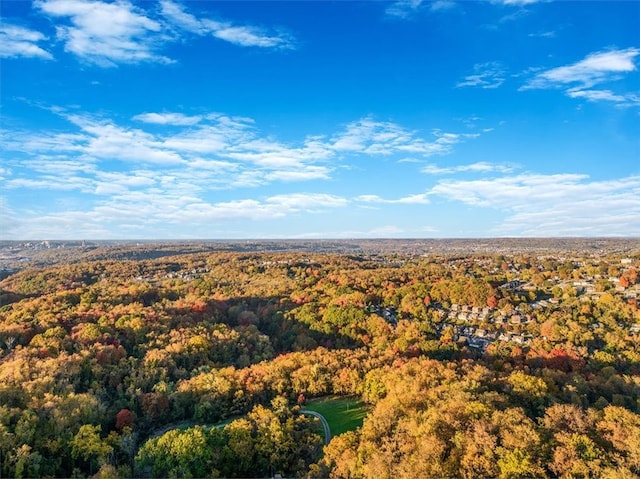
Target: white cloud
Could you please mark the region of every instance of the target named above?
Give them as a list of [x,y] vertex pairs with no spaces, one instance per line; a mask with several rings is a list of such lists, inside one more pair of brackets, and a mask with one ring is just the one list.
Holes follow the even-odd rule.
[[457,87],[480,87],[486,89],[492,89],[500,87],[504,83],[506,75],[505,69],[501,63],[497,62],[488,62],[474,65],[472,74],[465,76],[464,79],[456,84]]
[[134,189],[147,188],[153,187],[157,185],[156,173],[149,171],[136,171],[132,172],[97,172],[96,177],[94,195],[105,195],[109,196],[117,194],[124,194]]
[[47,39],[42,33],[19,26],[5,23],[0,24],[0,58],[7,58],[28,57],[39,58],[47,60],[52,60],[53,56],[37,44]]
[[185,11],[183,6],[169,0],[162,0],[161,5],[162,15],[176,27],[200,36],[211,35],[217,38],[239,46],[278,49],[295,49],[295,41],[290,35],[282,32],[273,32],[259,27],[242,25],[235,25],[227,21],[220,21],[209,19],[200,19]]
[[491,0],[491,3],[504,5],[511,6],[524,6],[536,3],[544,2],[549,0]]
[[333,208],[346,206],[349,202],[344,198],[330,194],[314,193],[295,193],[297,194],[278,195],[270,197],[266,201],[267,204],[275,205],[279,208],[289,211],[298,212],[315,212],[328,208]]
[[404,19],[409,18],[419,11],[428,8],[432,12],[441,12],[453,9],[457,6],[456,2],[449,0],[397,0],[389,5],[385,11],[386,16]]
[[[58,213],[50,213],[36,216],[24,217],[14,212],[7,222],[10,229],[6,230],[12,238],[21,239],[72,239],[87,238],[94,239],[127,237],[127,232],[115,228],[111,231],[109,227],[114,225],[105,222],[106,218],[96,216],[93,211],[88,212],[80,211],[67,211]],[[5,220],[0,217],[0,225]]]
[[[73,184],[52,184],[56,174],[63,174],[68,178],[76,178],[82,192],[92,188],[99,194],[131,188],[131,184],[114,183],[110,185],[98,176],[109,162],[118,161],[116,168],[129,172],[148,167],[161,168],[180,180],[183,189],[204,189],[213,190],[260,186],[275,182],[293,182],[329,179],[339,162],[352,155],[382,156],[412,154],[422,158],[450,153],[456,144],[479,135],[450,133],[436,130],[431,132],[432,140],[428,141],[394,123],[365,118],[349,124],[332,137],[309,135],[296,144],[285,144],[260,134],[251,119],[213,113],[190,116],[179,113],[146,112],[132,117],[143,124],[138,128],[119,125],[111,120],[80,113],[69,114],[61,109],[50,109],[71,123],[72,129],[65,133],[43,131],[33,132],[5,132],[4,149],[25,155],[22,166],[32,171],[32,179],[39,188],[61,189]],[[424,202],[425,198],[418,197],[395,201],[408,202]],[[145,128],[147,124],[175,127],[170,129]],[[26,183],[15,182],[13,186],[28,187]],[[94,178],[90,185],[85,178]]]
[[366,203],[373,203],[396,204],[429,204],[429,199],[426,193],[419,194],[411,195],[397,199],[389,200],[391,199],[385,199],[377,195],[361,195],[355,198],[355,201]]
[[201,21],[191,14],[188,13],[183,10],[182,6],[170,1],[164,0],[160,2],[161,10],[161,14],[174,24],[174,25],[192,33],[203,35],[207,33],[207,30]]
[[74,159],[70,158],[66,155],[41,155],[34,158],[30,158],[24,162],[31,170],[47,174],[62,176],[71,176],[79,174],[92,174],[96,172],[95,166],[92,162]]
[[523,87],[523,89],[548,88],[558,88],[570,84],[577,84],[581,88],[590,88],[598,84],[615,80],[623,74],[637,70],[633,59],[640,54],[640,49],[634,48],[629,48],[624,50],[615,50],[592,53],[584,59],[573,64],[559,67],[544,71],[538,74]]
[[447,167],[440,167],[434,164],[427,165],[422,168],[423,173],[436,175],[441,174],[449,174],[463,172],[509,172],[513,170],[513,168],[505,165],[499,165],[486,162],[477,162],[472,164]]
[[539,32],[533,33],[529,33],[528,35],[529,37],[540,38],[553,38],[557,35],[555,31],[541,31]]
[[430,8],[431,11],[441,11],[448,10],[453,8],[457,5],[454,1],[444,0],[436,0],[431,3]]
[[[135,237],[142,230],[146,236],[155,231],[160,232],[157,237],[167,237],[167,225],[173,225],[168,236],[175,237],[175,232],[184,228],[184,234],[177,235],[196,237],[209,229],[212,222],[246,220],[261,221],[272,220],[298,214],[317,214],[345,206],[348,202],[343,198],[326,194],[313,194],[301,193],[271,196],[262,200],[252,199],[242,199],[210,203],[191,195],[151,192],[130,192],[105,199],[88,211],[70,211],[43,215],[37,219],[42,219],[42,227],[37,227],[34,220],[23,221],[21,229],[47,232],[47,234],[26,235],[21,237],[54,236],[65,238],[82,236],[94,238]],[[85,231],[84,235],[77,232]]]
[[19,221],[17,215],[9,207],[6,197],[0,195],[0,229],[3,233],[2,239],[14,238],[20,237],[17,226]]
[[[218,114],[208,114],[195,117],[170,113],[146,113],[133,118],[151,123],[177,126],[178,132],[164,130],[153,133],[144,129],[120,126],[107,119],[93,118],[85,114],[58,113],[78,129],[72,133],[30,132],[7,132],[3,144],[6,150],[20,152],[29,156],[21,163],[39,176],[38,186],[44,188],[56,172],[72,178],[80,173],[96,175],[97,165],[116,160],[123,163],[118,168],[127,168],[143,165],[153,165],[175,173],[194,188],[200,183],[210,189],[229,188],[241,186],[256,186],[277,181],[290,182],[328,179],[333,168],[323,163],[336,158],[335,153],[317,137],[309,137],[299,146],[284,145],[273,140],[259,136],[250,119],[230,117]],[[122,187],[102,184],[97,190],[101,192]],[[61,185],[52,184],[50,189],[60,189]],[[69,156],[55,157],[52,153]],[[193,124],[197,118],[201,124]]]
[[[242,47],[256,47],[282,50],[295,48],[295,41],[290,34],[276,30],[244,25],[238,25],[226,20],[199,19],[187,12],[177,3],[165,0],[160,3],[160,13],[153,9],[145,10],[127,0],[110,1],[94,0],[35,0],[34,5],[43,13],[57,22],[55,26],[57,39],[64,43],[65,51],[74,55],[83,61],[102,67],[114,67],[120,64],[157,63],[167,64],[174,63],[172,59],[158,53],[167,43],[179,40],[184,32],[200,35],[209,35]],[[37,44],[47,39],[41,33],[18,26],[4,24],[0,29],[0,57],[37,57],[52,60],[52,55]]]
[[[338,168],[348,168],[350,158],[365,155],[371,159],[396,155],[412,154],[418,158],[449,153],[458,143],[477,136],[433,130],[429,141],[395,123],[364,118],[348,124],[332,135],[309,135],[298,141],[282,142],[261,133],[251,119],[208,113],[194,115],[166,112],[147,112],[130,117],[132,126],[117,123],[111,119],[78,112],[71,114],[60,108],[47,108],[69,123],[66,131],[3,131],[3,156],[10,158],[11,176],[3,168],[0,172],[5,189],[38,192],[20,212],[20,227],[15,237],[32,238],[50,230],[46,236],[124,237],[145,236],[167,237],[162,224],[190,236],[207,235],[213,222],[284,218],[300,214],[323,214],[350,204],[372,204],[422,205],[430,202],[426,192],[393,199],[365,196],[351,200],[323,193],[302,193],[230,199],[239,188],[259,188],[277,182],[292,184],[304,181],[327,181]],[[64,235],[58,235],[62,230],[53,225],[57,221],[71,229]],[[41,191],[48,191],[46,203],[41,201]],[[89,215],[92,220],[76,228],[75,222],[86,222]],[[94,236],[79,233],[95,230]],[[36,225],[35,218],[43,218],[43,223]],[[82,203],[74,193],[82,193]]]
[[265,175],[266,180],[270,181],[282,181],[286,182],[301,181],[320,179],[329,179],[331,170],[328,167],[307,165],[301,169],[291,170],[276,170]]
[[346,153],[354,153],[376,155],[389,155],[397,153],[407,153],[418,154],[424,157],[447,154],[452,150],[452,146],[468,138],[476,138],[477,134],[461,134],[449,133],[435,130],[431,133],[437,138],[430,142],[394,123],[376,121],[370,118],[366,118],[348,124],[345,131],[333,137],[331,148],[337,152]]
[[624,92],[616,93],[610,89],[593,89],[595,85],[614,82],[621,79],[626,75],[637,70],[634,60],[640,53],[640,49],[634,48],[592,53],[582,60],[572,64],[543,71],[535,75],[529,82],[522,86],[519,90],[565,88],[565,94],[570,97],[595,102],[602,101],[615,103],[618,107],[640,106],[640,95],[636,92]]
[[241,26],[233,26],[232,24],[208,21],[205,23],[215,37],[240,46],[249,47],[274,48],[285,49],[294,49],[294,44],[292,39],[287,36],[280,34],[270,34],[255,27]]
[[167,39],[161,36],[162,25],[145,15],[140,9],[125,1],[110,3],[94,0],[42,0],[35,3],[41,11],[50,16],[69,19],[70,25],[57,26],[57,37],[65,43],[65,50],[90,63],[105,67],[113,67],[120,63],[130,63],[151,62],[170,63],[171,59],[155,54],[156,49]]
[[544,236],[562,236],[571,235],[636,236],[640,234],[640,177],[635,176],[609,181],[591,181],[587,175],[573,174],[544,175],[540,174],[523,175],[479,180],[442,180],[428,193],[473,206],[491,208],[502,211],[507,215],[506,219],[490,233],[498,235]]
[[398,0],[387,7],[385,14],[394,17],[402,18],[406,18],[415,13],[421,6],[424,2],[424,0]]
[[186,126],[194,125],[198,123],[202,120],[202,116],[189,116],[179,113],[145,113],[134,116],[133,119],[139,121],[147,123],[163,125]]
[[257,166],[272,169],[291,169],[302,165],[308,161],[314,161],[327,160],[334,155],[327,146],[314,141],[309,142],[305,142],[303,146],[298,148],[283,145],[270,139],[262,138],[256,138],[254,139],[231,146],[225,155],[233,159],[252,163]]
[[91,181],[87,179],[76,177],[66,177],[50,176],[44,175],[40,179],[18,178],[9,180],[6,184],[8,189],[27,188],[32,190],[36,189],[59,190],[67,191],[78,190],[85,192],[89,192],[92,190],[89,185],[90,185]]
[[611,90],[590,90],[570,89],[565,93],[572,98],[582,98],[592,102],[603,101],[613,102],[621,106],[631,106],[633,105],[640,106],[640,96],[633,94],[622,95],[613,93]]
[[106,160],[115,160],[139,162],[158,164],[176,164],[185,161],[177,152],[166,149],[161,141],[159,141],[151,134],[138,129],[126,129],[109,122],[98,121],[82,116],[72,115],[67,118],[80,127],[86,135],[83,150],[87,156]]

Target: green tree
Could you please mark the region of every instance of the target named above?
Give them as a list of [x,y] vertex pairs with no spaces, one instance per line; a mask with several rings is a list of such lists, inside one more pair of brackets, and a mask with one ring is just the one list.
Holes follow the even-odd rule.
[[500,479],[528,479],[538,477],[544,477],[544,470],[532,461],[530,452],[517,448],[512,450],[506,451],[498,458],[498,466],[500,471],[499,476]]
[[43,458],[37,451],[33,451],[31,446],[24,444],[16,449],[13,458],[15,462],[15,478],[23,478],[38,477],[40,472],[41,464],[43,462]]
[[105,441],[100,438],[101,426],[99,425],[94,426],[89,424],[82,425],[78,432],[71,441],[71,453],[74,458],[80,458],[89,463],[90,474],[92,473],[96,462],[100,465],[105,464],[108,456],[113,452],[113,448]]
[[153,476],[158,477],[183,477],[187,478],[200,477],[215,477],[218,473],[219,459],[223,432],[216,428],[206,428],[199,425],[185,430],[173,429],[159,437],[148,440],[141,448],[136,457],[137,469],[143,471],[147,468],[151,469]]

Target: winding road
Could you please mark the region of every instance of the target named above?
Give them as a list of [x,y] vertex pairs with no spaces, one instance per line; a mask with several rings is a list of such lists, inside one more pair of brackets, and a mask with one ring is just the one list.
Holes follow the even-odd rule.
[[305,409],[301,409],[299,412],[302,414],[310,415],[318,418],[323,426],[325,439],[325,444],[329,444],[331,437],[331,433],[329,425],[325,417],[321,414],[315,411]]

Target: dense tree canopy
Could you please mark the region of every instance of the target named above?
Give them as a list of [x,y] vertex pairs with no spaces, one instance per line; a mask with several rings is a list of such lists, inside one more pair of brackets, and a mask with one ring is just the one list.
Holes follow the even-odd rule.
[[[292,476],[347,478],[455,477],[470,478],[577,477],[631,478],[640,474],[640,313],[637,302],[639,257],[587,256],[573,258],[525,255],[501,256],[348,255],[293,253],[194,253],[141,260],[121,253],[129,259],[99,259],[21,270],[0,282],[0,473],[5,477],[264,477],[277,473]],[[299,413],[298,400],[330,395],[355,396],[365,401],[369,410],[361,428],[336,436],[323,450],[317,422]]]

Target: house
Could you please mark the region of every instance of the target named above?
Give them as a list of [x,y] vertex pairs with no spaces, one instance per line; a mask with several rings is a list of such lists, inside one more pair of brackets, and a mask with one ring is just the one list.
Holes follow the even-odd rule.
[[498,287],[502,289],[513,291],[519,290],[521,286],[521,282],[518,280],[512,280]]
[[507,342],[511,340],[511,335],[508,333],[502,332],[504,333],[500,333],[497,339],[501,341],[503,341]]
[[523,320],[521,319],[523,319],[521,315],[512,315],[510,319],[510,323],[515,324],[522,324]]
[[479,349],[484,351],[489,344],[492,344],[489,340],[481,338],[473,337],[468,340],[468,344],[470,348]]

